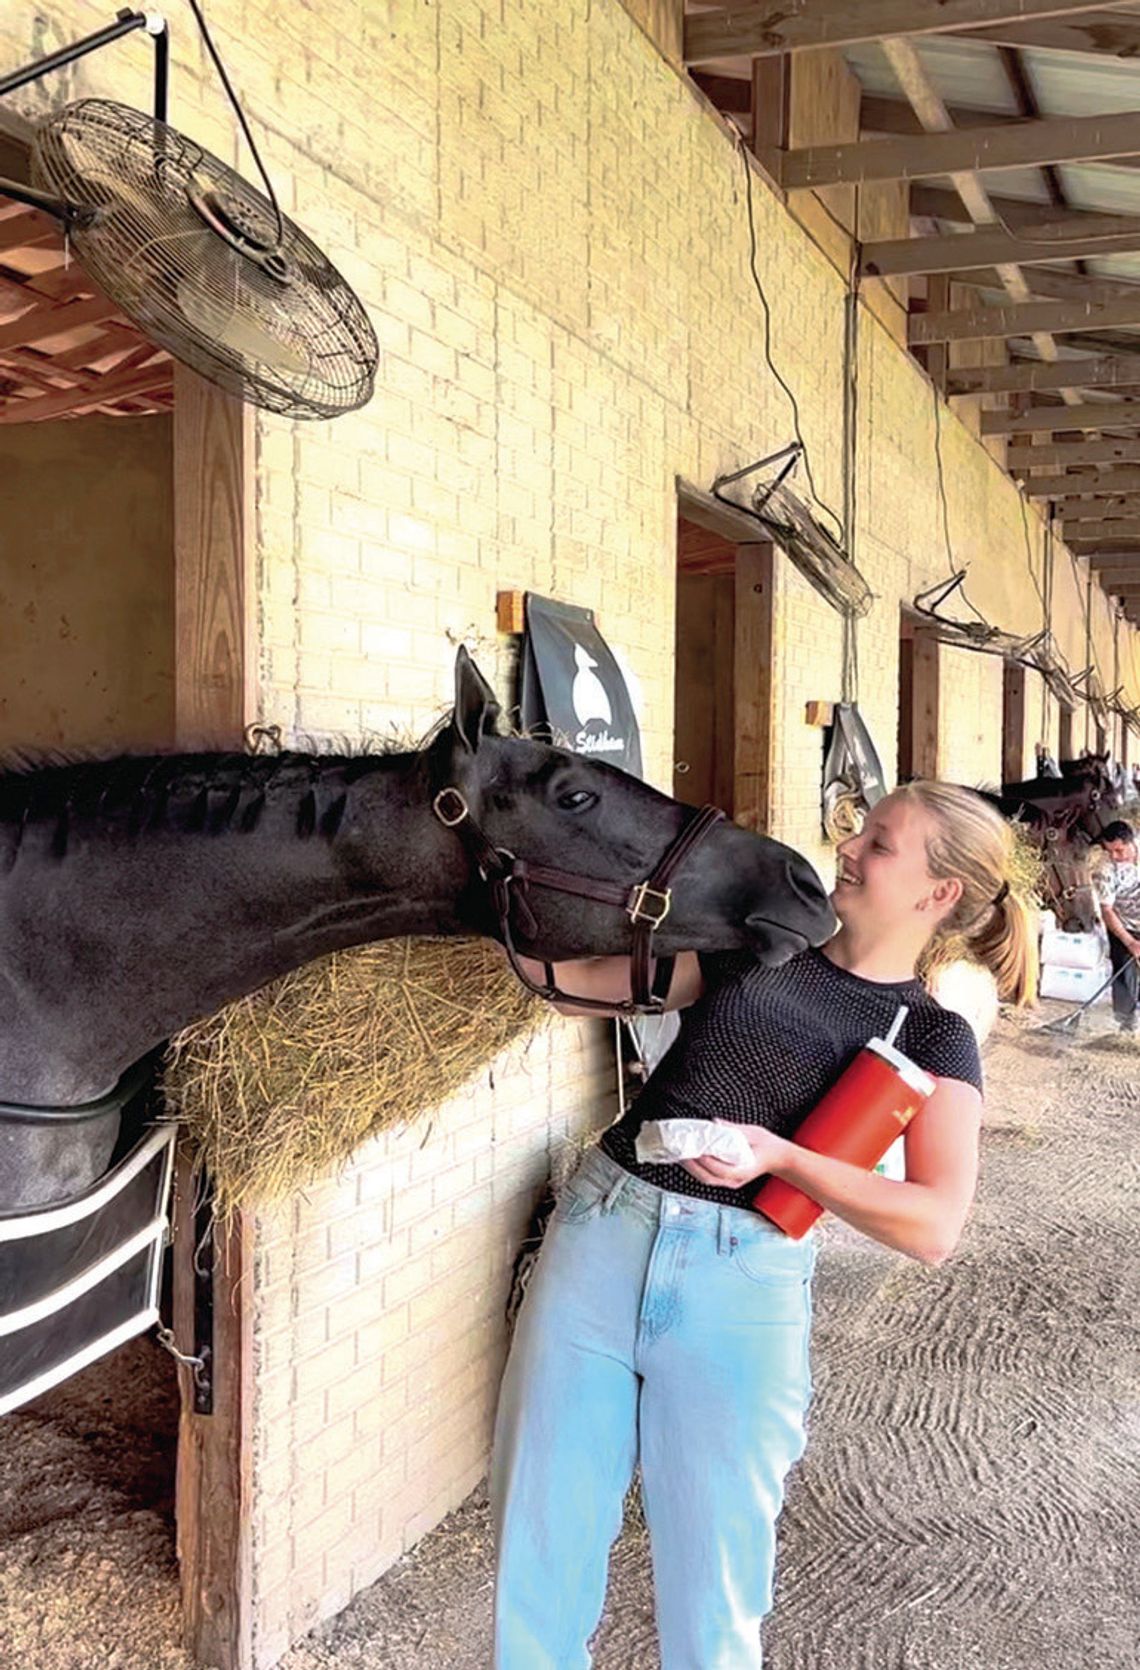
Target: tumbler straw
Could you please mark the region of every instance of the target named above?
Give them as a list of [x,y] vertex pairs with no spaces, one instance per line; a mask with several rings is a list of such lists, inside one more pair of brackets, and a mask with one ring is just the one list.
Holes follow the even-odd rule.
[[888,1047],[893,1047],[908,1013],[908,1005],[900,1005],[884,1041]]

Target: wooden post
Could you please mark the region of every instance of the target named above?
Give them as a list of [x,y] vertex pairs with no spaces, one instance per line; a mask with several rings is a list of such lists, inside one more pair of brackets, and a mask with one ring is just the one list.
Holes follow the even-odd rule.
[[1074,758],[1073,725],[1074,709],[1061,705],[1059,715],[1058,760],[1068,760]]
[[[950,358],[949,344],[942,342],[931,343],[926,352],[926,369],[940,396],[945,399]],[[943,312],[948,310],[950,303],[950,282],[944,274],[934,274],[929,277],[927,285],[927,311],[932,312]]]
[[239,748],[247,718],[247,545],[252,514],[253,420],[250,408],[212,386],[184,367],[176,366],[173,427],[176,594],[176,732],[179,748]]
[[931,634],[915,630],[912,651],[912,770],[917,777],[933,779],[938,776],[939,736],[939,643]]
[[[197,1394],[187,1369],[179,1369],[182,1395],[177,1483],[177,1524],[185,1643],[198,1664],[217,1670],[249,1670],[252,1663],[252,1561],[250,1540],[252,1453],[252,1249],[249,1223],[239,1219],[225,1235],[194,1207],[190,1158],[184,1148],[179,1163],[173,1260],[175,1332],[181,1350],[208,1353],[206,1368],[213,1386],[208,1400]],[[174,412],[175,626],[176,738],[179,747],[240,748],[250,706],[248,554],[252,524],[252,412],[184,368],[176,367]]]
[[1026,776],[1024,755],[1026,700],[1026,669],[1018,664],[1005,663],[1003,670],[1002,782],[1021,782]]
[[769,831],[771,820],[771,765],[774,555],[771,543],[742,544],[736,548],[734,630],[734,820],[760,833]]

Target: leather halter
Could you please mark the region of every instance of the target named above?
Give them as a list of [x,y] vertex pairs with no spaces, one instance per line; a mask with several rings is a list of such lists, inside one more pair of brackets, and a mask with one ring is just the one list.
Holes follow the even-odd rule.
[[[647,879],[631,886],[580,875],[517,858],[511,851],[493,845],[472,816],[464,795],[451,785],[438,791],[431,806],[441,824],[456,831],[482,880],[488,885],[501,936],[513,972],[527,989],[546,1000],[572,1004],[575,1008],[625,1014],[656,1013],[663,1009],[667,992],[657,991],[652,976],[652,936],[668,916],[672,899],[670,880],[685,858],[726,814],[709,804],[700,809],[675,838]],[[533,937],[539,929],[527,899],[531,885],[618,907],[628,915],[631,925],[631,999],[618,1002],[581,997],[558,989],[551,963],[545,961],[546,985],[537,984],[522,968],[512,934],[511,919],[513,908],[524,936]]]

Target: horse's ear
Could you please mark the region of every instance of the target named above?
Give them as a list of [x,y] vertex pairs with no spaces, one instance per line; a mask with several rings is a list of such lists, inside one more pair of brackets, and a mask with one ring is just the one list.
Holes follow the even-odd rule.
[[493,730],[500,713],[500,707],[494,692],[478,670],[465,647],[460,644],[455,661],[455,704],[453,716],[453,727],[461,743],[471,753],[476,752],[481,735]]

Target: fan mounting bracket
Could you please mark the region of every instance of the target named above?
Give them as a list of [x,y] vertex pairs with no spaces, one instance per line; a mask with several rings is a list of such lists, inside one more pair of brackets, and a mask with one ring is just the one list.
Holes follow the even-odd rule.
[[133,11],[126,7],[117,13],[115,22],[79,40],[0,78],[0,98],[51,72],[63,67],[139,29],[144,30],[154,40],[154,116],[157,121],[166,123],[169,79],[169,30],[164,18],[157,12]]

